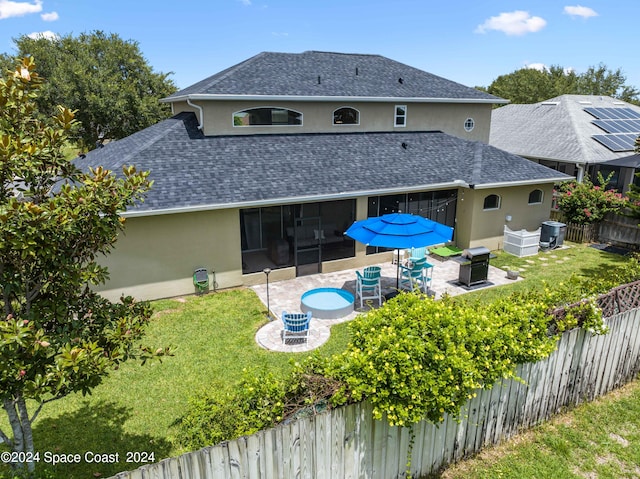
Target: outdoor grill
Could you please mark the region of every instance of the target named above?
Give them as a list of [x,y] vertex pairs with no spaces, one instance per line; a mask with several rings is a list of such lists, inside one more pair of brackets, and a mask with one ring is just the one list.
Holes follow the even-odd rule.
[[487,281],[488,276],[490,253],[489,249],[482,247],[478,247],[465,249],[461,257],[457,260],[460,264],[459,275],[459,282],[468,287]]

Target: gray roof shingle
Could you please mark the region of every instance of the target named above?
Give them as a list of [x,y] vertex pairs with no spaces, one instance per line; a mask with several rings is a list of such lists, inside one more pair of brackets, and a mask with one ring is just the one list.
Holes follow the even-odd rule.
[[618,158],[629,156],[629,152],[614,153],[591,137],[595,134],[604,134],[603,130],[593,124],[594,117],[583,110],[588,107],[627,108],[640,112],[640,107],[609,97],[588,95],[561,95],[561,96],[533,104],[517,104],[509,105],[493,110],[491,123],[490,144],[513,153],[532,158],[545,159],[576,163],[599,163]]
[[123,165],[133,164],[140,170],[150,170],[154,185],[145,202],[135,207],[138,212],[146,214],[174,209],[217,208],[310,200],[322,197],[353,197],[369,192],[404,191],[456,181],[479,186],[493,183],[533,181],[548,182],[568,176],[481,142],[464,140],[439,132],[411,132],[263,135],[205,137],[197,128],[197,119],[193,113],[182,113],[123,139],[109,143],[75,160],[80,168],[100,165],[119,173]]
[[460,99],[500,103],[506,101],[497,97],[378,55],[353,54],[307,51],[300,54],[264,52],[257,55],[171,95],[165,100],[170,101],[190,95],[258,95],[281,96],[344,97]]

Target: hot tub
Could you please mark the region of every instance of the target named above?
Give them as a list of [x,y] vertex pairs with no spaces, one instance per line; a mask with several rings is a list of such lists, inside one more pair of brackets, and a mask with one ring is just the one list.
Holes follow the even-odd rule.
[[337,288],[318,288],[307,291],[301,296],[301,310],[305,313],[311,310],[313,318],[324,319],[337,319],[349,315],[354,309],[354,296],[348,291]]

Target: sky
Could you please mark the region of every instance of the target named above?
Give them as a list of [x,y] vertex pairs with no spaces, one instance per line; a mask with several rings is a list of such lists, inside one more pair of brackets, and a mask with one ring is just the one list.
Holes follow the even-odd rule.
[[138,43],[141,52],[154,71],[165,73],[181,89],[264,51],[296,53],[312,50],[352,53],[378,54],[469,86],[487,86],[497,77],[524,67],[540,68],[555,65],[581,73],[602,63],[612,70],[621,69],[628,85],[640,88],[640,63],[637,52],[640,6],[639,0],[585,0],[581,4],[570,0],[339,0],[112,0],[101,2],[90,0],[0,0],[0,52],[15,54],[13,39],[23,35],[76,35],[101,30]]

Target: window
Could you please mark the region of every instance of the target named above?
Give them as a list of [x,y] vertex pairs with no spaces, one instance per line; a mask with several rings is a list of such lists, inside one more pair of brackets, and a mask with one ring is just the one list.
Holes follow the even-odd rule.
[[475,123],[473,119],[472,118],[468,118],[465,120],[464,127],[465,131],[470,132],[474,129]]
[[485,197],[483,206],[483,210],[496,210],[500,208],[500,197],[497,195],[493,194]]
[[289,126],[293,125],[297,126],[302,125],[302,113],[292,110],[282,108],[268,107],[255,108],[233,113],[233,123],[234,127],[256,126]]
[[349,107],[341,107],[343,108],[336,109],[333,113],[333,125],[359,125],[359,111],[353,108]]
[[397,127],[402,127],[406,126],[406,123],[407,109],[406,105],[396,105],[395,108],[395,113],[394,126]]
[[536,204],[541,204],[543,201],[543,191],[539,189],[538,189],[531,191],[529,195],[528,202],[529,205]]

